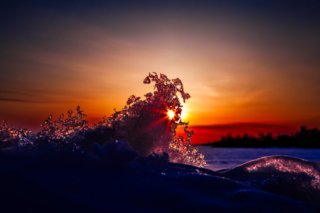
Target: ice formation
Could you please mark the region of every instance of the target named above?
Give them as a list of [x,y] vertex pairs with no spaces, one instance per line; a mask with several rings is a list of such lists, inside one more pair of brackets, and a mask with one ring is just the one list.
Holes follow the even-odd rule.
[[224,176],[242,182],[267,191],[292,197],[309,202],[318,203],[320,195],[320,163],[308,161],[297,158],[285,156],[267,156],[247,162],[235,168],[229,170],[225,170],[220,173]]
[[[130,145],[142,155],[148,155],[152,153],[158,153],[167,152],[171,161],[199,166],[201,167],[205,165],[204,157],[191,143],[193,132],[188,130],[188,123],[181,121],[182,105],[180,99],[184,102],[191,96],[185,92],[182,82],[179,78],[173,79],[169,79],[165,74],[150,73],[142,82],[146,84],[154,83],[154,92],[145,94],[145,100],[133,95],[129,97],[126,105],[121,111],[117,111],[110,117],[100,124],[105,125],[113,128],[117,131],[116,135],[128,141]],[[176,135],[176,131],[178,126],[184,126],[184,136]],[[171,120],[167,115],[168,111],[173,112]]]
[[272,170],[271,169],[280,173],[283,173],[301,175],[308,176],[310,179],[310,187],[313,187],[315,189],[320,190],[320,167],[315,164],[309,163],[305,161],[298,159],[288,157],[280,156],[279,157],[275,156],[270,156],[272,157],[265,157],[261,159],[255,160],[255,163],[246,163],[248,164],[245,168],[248,172],[253,173],[257,173],[265,171]]
[[[109,128],[110,131],[105,130],[107,135],[103,137],[110,141],[98,141],[101,143],[119,140],[125,141],[141,156],[147,156],[151,154],[157,154],[168,153],[170,161],[203,167],[206,163],[203,156],[191,143],[193,132],[188,130],[188,123],[181,121],[182,104],[181,101],[184,102],[190,98],[189,94],[185,92],[182,82],[179,78],[173,79],[169,79],[165,74],[149,73],[142,83],[149,84],[154,83],[154,91],[148,93],[142,98],[131,95],[122,110],[116,111],[109,117],[105,117],[95,125],[89,126],[85,115],[78,106],[75,112],[69,110],[66,116],[62,115],[55,120],[52,115],[41,125],[42,129],[37,133],[33,135],[28,129],[20,129],[10,128],[3,122],[0,127],[0,133],[1,147],[12,145],[36,145],[49,143],[59,149],[70,149],[74,151],[84,151],[93,138],[102,137],[99,132],[103,128]],[[177,135],[176,131],[179,126],[184,127],[184,135]],[[167,114],[169,110],[171,118],[169,118]]]

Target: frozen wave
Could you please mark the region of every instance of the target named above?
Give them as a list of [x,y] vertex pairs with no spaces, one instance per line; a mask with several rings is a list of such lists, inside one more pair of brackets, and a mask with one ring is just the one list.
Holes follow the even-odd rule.
[[315,162],[307,161],[302,159],[285,156],[268,156],[247,162],[233,169],[221,171],[220,173],[227,177],[250,184],[262,189],[277,193],[288,195],[300,199],[310,201],[317,201],[320,197],[320,164]]
[[[188,122],[183,122],[181,116],[183,107],[183,103],[191,97],[184,89],[182,81],[178,78],[170,79],[164,74],[150,73],[145,77],[143,84],[154,84],[154,88],[152,92],[146,93],[143,98],[132,95],[129,97],[124,107],[120,110],[115,110],[111,116],[105,117],[97,123],[93,125],[89,125],[84,113],[78,105],[75,111],[69,110],[66,115],[62,114],[56,118],[51,115],[47,118],[41,126],[41,130],[35,134],[26,129],[20,129],[8,127],[5,121],[0,122],[0,149],[12,146],[46,146],[48,147],[53,146],[57,149],[86,152],[88,147],[96,141],[101,144],[106,144],[111,140],[124,140],[141,156],[147,156],[154,153],[158,154],[167,153],[171,162],[183,163],[202,167],[206,165],[204,155],[194,146],[191,143],[193,132],[188,129],[189,125]],[[177,127],[183,127],[183,134],[177,134]],[[169,111],[171,115],[168,116]]]

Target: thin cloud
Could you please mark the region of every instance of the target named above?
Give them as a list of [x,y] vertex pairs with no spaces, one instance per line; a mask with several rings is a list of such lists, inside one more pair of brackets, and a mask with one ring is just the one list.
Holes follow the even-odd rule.
[[12,98],[0,97],[0,102],[8,102],[23,103],[38,103],[38,102],[33,100],[20,98]]
[[213,130],[218,129],[230,129],[247,128],[273,128],[280,127],[283,125],[269,123],[265,123],[247,122],[243,122],[238,123],[221,124],[209,125],[197,125],[191,126],[191,127],[199,129],[209,129]]

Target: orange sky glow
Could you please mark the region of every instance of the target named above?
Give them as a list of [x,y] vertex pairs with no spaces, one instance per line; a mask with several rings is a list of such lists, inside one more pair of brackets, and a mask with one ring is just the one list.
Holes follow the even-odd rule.
[[[37,8],[29,12],[22,12],[19,19],[12,19],[12,28],[5,29],[1,37],[1,66],[0,109],[0,118],[15,126],[37,129],[42,121],[50,114],[58,115],[79,105],[93,122],[106,115],[111,115],[114,108],[121,109],[131,94],[142,96],[153,89],[151,85],[146,85],[141,82],[149,72],[165,73],[169,78],[180,78],[184,84],[185,89],[191,96],[186,105],[185,121],[190,121],[190,125],[198,128],[198,142],[208,141],[209,137],[201,138],[211,131],[213,135],[220,131],[219,136],[232,132],[240,133],[258,131],[288,132],[303,124],[313,126],[320,126],[320,111],[319,64],[313,54],[319,51],[319,31],[314,27],[297,23],[293,24],[285,19],[279,22],[254,14],[248,15],[235,8],[221,12],[213,12],[208,9],[198,10],[191,10],[191,6],[177,11],[164,6],[159,9],[151,8],[144,10],[135,7],[129,12],[118,8],[108,11],[98,7],[87,11],[63,12],[45,8]],[[245,124],[268,124],[276,126],[257,126],[246,130]],[[239,126],[238,130],[233,130],[230,126]],[[225,126],[224,130],[218,131],[220,125]],[[310,32],[307,36],[301,32]],[[207,127],[205,135],[203,126]]]

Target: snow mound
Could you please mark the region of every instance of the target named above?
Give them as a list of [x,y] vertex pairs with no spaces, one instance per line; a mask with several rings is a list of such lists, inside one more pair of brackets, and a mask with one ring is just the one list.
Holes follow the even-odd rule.
[[302,159],[285,156],[269,156],[247,162],[237,167],[230,170],[221,171],[221,174],[227,177],[231,177],[236,180],[245,182],[262,189],[270,191],[275,193],[287,195],[299,199],[314,202],[320,199],[320,167],[319,163],[307,161]]

